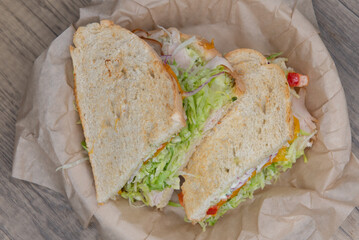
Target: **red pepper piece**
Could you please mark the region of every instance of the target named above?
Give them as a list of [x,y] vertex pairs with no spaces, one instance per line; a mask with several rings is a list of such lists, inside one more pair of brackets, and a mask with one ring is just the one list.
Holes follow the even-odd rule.
[[294,87],[298,86],[300,77],[301,76],[297,73],[293,72],[289,72],[287,77],[288,85],[289,83],[290,87]]
[[214,206],[213,206],[207,210],[207,215],[216,215],[216,214],[218,210],[218,206],[216,205]]
[[290,86],[291,87],[300,87],[307,86],[309,81],[309,80],[308,76],[293,72],[289,72],[287,78],[288,83]]
[[183,200],[183,193],[181,192],[178,194],[179,202],[180,203],[182,207],[184,207]]

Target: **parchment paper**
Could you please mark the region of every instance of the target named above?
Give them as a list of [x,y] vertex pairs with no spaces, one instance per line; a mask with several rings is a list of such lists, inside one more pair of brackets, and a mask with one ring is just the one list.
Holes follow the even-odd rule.
[[[351,152],[351,136],[344,93],[333,61],[317,33],[316,23],[313,9],[310,0],[297,1],[261,0],[234,1],[220,0],[194,1],[188,0],[180,1],[148,0],[141,1],[113,0],[111,1],[94,1],[93,5],[80,10],[80,18],[75,27],[103,19],[110,19],[124,27],[131,29],[140,28],[151,30],[155,28],[157,24],[166,27],[176,27],[185,33],[201,35],[210,40],[214,38],[216,47],[224,53],[241,47],[252,48],[267,54],[281,51],[289,60],[288,65],[293,67],[299,72],[310,75],[306,104],[309,110],[318,120],[318,139],[307,153],[309,161],[305,163],[300,158],[292,169],[281,175],[279,181],[256,193],[254,198],[243,203],[237,209],[229,211],[214,227],[209,227],[205,233],[198,225],[194,226],[183,221],[184,213],[181,208],[167,207],[162,212],[149,208],[131,208],[125,199],[103,205],[97,205],[92,175],[89,163],[83,163],[68,170],[55,172],[56,167],[84,157],[80,143],[83,138],[82,129],[77,123],[78,115],[74,107],[72,68],[69,50],[75,28],[71,26],[53,42],[49,47],[35,62],[32,76],[18,116],[16,127],[16,140],[13,171],[13,177],[42,185],[65,194],[85,227],[93,217],[104,239],[112,239],[328,239],[359,202],[359,162]],[[303,16],[298,9],[308,17]]]

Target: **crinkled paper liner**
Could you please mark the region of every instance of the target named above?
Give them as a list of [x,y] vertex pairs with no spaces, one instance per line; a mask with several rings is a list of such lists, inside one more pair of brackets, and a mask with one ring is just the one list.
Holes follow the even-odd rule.
[[[97,205],[92,174],[89,163],[84,163],[67,170],[55,172],[56,167],[85,157],[80,144],[83,139],[82,129],[77,123],[78,115],[74,107],[72,65],[69,50],[75,28],[71,26],[52,42],[48,49],[36,60],[26,94],[20,109],[16,126],[16,140],[13,170],[13,177],[42,185],[66,195],[81,221],[86,226],[92,218],[96,221],[103,238],[112,239],[293,239],[328,239],[359,202],[359,162],[351,152],[351,137],[345,97],[334,63],[317,33],[315,16],[310,0],[289,1],[266,0],[228,1],[224,0],[196,1],[166,1],[162,0],[146,1],[112,1],[94,1],[92,5],[80,10],[80,18],[76,25],[78,26],[103,19],[110,19],[128,29],[142,28],[148,30],[155,29],[157,24],[166,27],[176,27],[185,33],[200,35],[210,40],[214,38],[216,47],[223,53],[239,48],[253,48],[265,54],[280,52],[289,59],[288,65],[293,67],[299,72],[310,75],[310,83],[307,90],[306,106],[318,120],[318,138],[311,149],[307,151],[308,164],[299,159],[292,169],[282,174],[277,182],[256,193],[254,198],[243,203],[237,208],[228,212],[214,227],[208,227],[204,233],[199,225],[192,225],[183,221],[184,213],[182,209],[168,206],[162,212],[149,208],[131,208],[126,200],[111,201],[103,205]],[[303,16],[298,9],[307,17]]]

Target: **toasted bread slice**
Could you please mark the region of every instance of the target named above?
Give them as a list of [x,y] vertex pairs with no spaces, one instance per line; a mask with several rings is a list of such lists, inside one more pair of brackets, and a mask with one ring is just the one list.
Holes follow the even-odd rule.
[[75,96],[88,149],[95,182],[98,203],[105,202],[119,191],[130,177],[149,155],[153,154],[162,143],[166,142],[185,125],[184,113],[178,87],[175,81],[166,70],[161,60],[150,46],[134,34],[110,21],[105,20],[98,23],[90,24],[77,30],[73,39],[75,47],[70,47],[74,68]]
[[182,188],[184,208],[188,219],[195,223],[204,219],[209,208],[218,203],[221,197],[239,177],[243,175],[247,170],[257,166],[267,157],[277,152],[293,135],[293,121],[291,110],[289,87],[283,71],[276,65],[267,63],[266,58],[258,52],[250,49],[240,49],[229,53],[225,56],[242,78],[246,88],[245,92],[232,106],[228,113],[221,119],[221,123],[216,125],[204,139],[192,156],[185,170],[185,181]]

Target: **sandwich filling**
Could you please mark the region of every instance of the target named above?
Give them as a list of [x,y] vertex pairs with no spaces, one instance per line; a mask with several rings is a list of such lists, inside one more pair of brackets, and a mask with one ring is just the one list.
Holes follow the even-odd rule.
[[[183,99],[183,103],[187,118],[185,127],[167,143],[162,145],[153,155],[147,158],[119,193],[123,197],[129,199],[130,202],[141,201],[147,205],[158,205],[151,202],[150,192],[155,191],[162,191],[167,188],[180,189],[179,171],[185,163],[186,155],[197,140],[201,138],[210,115],[217,110],[237,99],[233,89],[234,82],[230,74],[230,65],[225,59],[217,56],[207,61],[201,52],[193,46],[193,43],[199,41],[194,37],[185,40],[180,38],[179,32],[175,29],[166,30],[164,29],[158,34],[153,36],[146,33],[146,38],[152,38],[161,43],[163,54],[163,60],[170,68],[169,72],[173,72],[178,81]],[[214,46],[209,43],[206,47],[210,48]]]

